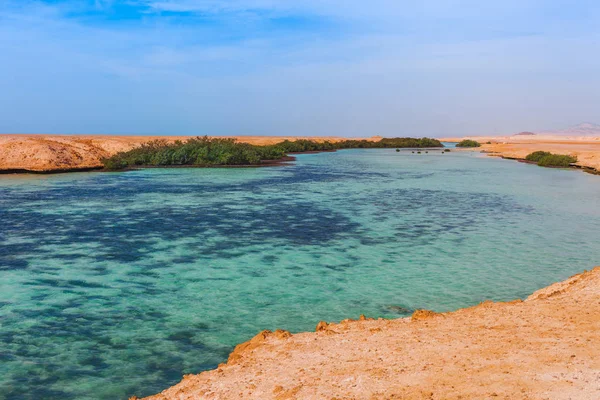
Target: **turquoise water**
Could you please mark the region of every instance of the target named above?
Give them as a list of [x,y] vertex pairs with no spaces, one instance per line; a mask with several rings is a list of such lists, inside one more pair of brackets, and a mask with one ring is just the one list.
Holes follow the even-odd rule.
[[351,150],[299,156],[297,162],[283,167],[252,169],[153,169],[121,173],[88,173],[45,176],[1,176],[0,184],[0,399],[113,399],[153,394],[179,381],[184,373],[197,373],[223,362],[235,344],[247,340],[263,329],[313,330],[319,320],[335,321],[363,314],[374,317],[402,317],[419,307],[443,312],[487,300],[507,300],[526,296],[535,290],[600,263],[600,177],[569,170],[549,169],[467,153],[431,151],[421,155],[391,150]]

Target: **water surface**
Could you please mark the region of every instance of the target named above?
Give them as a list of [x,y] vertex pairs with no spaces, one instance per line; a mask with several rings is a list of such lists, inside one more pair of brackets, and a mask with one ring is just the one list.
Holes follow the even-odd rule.
[[297,162],[284,167],[244,169],[153,169],[121,173],[89,173],[43,176],[0,176],[0,399],[113,399],[152,394],[178,382],[184,373],[197,373],[224,361],[234,345],[265,329],[312,330],[319,320],[335,321],[363,314],[374,317],[400,317],[419,307],[443,312],[487,300],[507,300],[526,296],[539,288],[600,263],[600,177],[569,170],[549,169],[467,153],[432,151],[423,155],[381,149],[344,151],[299,156]]

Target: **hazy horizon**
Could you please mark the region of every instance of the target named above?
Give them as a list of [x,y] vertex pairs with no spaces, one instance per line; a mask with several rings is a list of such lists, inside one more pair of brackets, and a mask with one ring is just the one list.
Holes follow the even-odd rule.
[[[423,137],[436,138],[441,140],[460,137],[489,137],[490,135],[484,133],[471,135],[458,134],[454,135],[446,134],[421,134],[399,133],[393,133],[389,135],[370,134],[360,135],[344,135],[343,133],[335,135],[317,135],[267,134],[182,134],[124,133],[89,133],[85,132],[63,133],[52,133],[36,132],[32,133],[24,132],[18,133],[4,132],[0,132],[0,135],[22,135],[26,136],[31,135],[84,136],[139,136],[158,137],[171,136],[175,137],[180,136],[186,136],[233,137],[251,137],[255,136],[276,137],[343,137],[360,138],[383,137],[408,137],[419,138]],[[537,135],[555,135],[562,136],[583,137],[587,136],[600,137],[600,124],[584,122],[579,124],[561,129],[533,131],[521,131],[504,134],[498,134],[497,137],[508,136],[512,136],[524,133],[533,133]],[[580,126],[590,125],[594,126],[589,131],[594,133],[584,132],[580,132]]]
[[363,1],[192,0],[4,0],[0,6],[0,86],[0,133],[142,135],[389,136],[425,136],[508,135],[523,131],[560,130],[586,121],[600,123],[600,45],[600,3],[593,1],[538,0],[506,1],[442,0],[411,3],[387,0]]

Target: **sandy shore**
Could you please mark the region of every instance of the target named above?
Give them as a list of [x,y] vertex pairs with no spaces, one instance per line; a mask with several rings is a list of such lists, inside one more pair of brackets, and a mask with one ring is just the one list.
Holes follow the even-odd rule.
[[[110,156],[120,151],[127,151],[143,143],[157,139],[163,139],[168,141],[185,140],[191,136],[121,136],[79,135],[75,136],[57,135],[0,135],[0,172],[59,172],[102,168],[102,158]],[[577,165],[594,169],[600,171],[600,137],[568,137],[541,135],[534,136],[478,137],[473,138],[484,145],[475,151],[485,151],[492,155],[514,158],[524,158],[533,151],[541,150],[578,156]],[[284,140],[307,139],[319,141],[327,140],[334,141],[345,140],[340,137],[243,136],[234,137],[241,142],[259,145],[275,144]],[[459,141],[463,138],[446,138],[442,141]]]
[[[55,172],[103,168],[102,158],[108,157],[120,151],[127,151],[151,140],[162,139],[172,142],[176,140],[186,140],[193,136],[117,136],[85,135],[6,135],[0,135],[0,172],[27,172]],[[287,139],[298,139],[298,137],[270,136],[240,136],[235,138],[242,142],[258,145],[265,145],[274,144]],[[305,137],[305,139],[338,141],[344,139],[337,137]]]
[[344,321],[338,324],[319,323],[315,333],[262,332],[248,342],[237,346],[227,362],[215,370],[185,377],[180,383],[149,399],[153,400],[216,399],[554,399],[600,399],[600,266],[592,271],[581,274],[536,292],[524,301],[501,303],[486,302],[474,307],[443,314],[418,311],[409,319]]
[[[482,143],[482,147],[470,150],[487,152],[493,156],[500,156],[508,158],[523,159],[529,154],[535,151],[548,151],[553,153],[575,155],[578,160],[576,165],[600,171],[600,137],[569,137],[542,135],[536,135],[534,136],[483,137],[469,137]],[[442,140],[445,141],[458,142],[463,138],[451,138]],[[491,141],[491,145],[486,143]]]

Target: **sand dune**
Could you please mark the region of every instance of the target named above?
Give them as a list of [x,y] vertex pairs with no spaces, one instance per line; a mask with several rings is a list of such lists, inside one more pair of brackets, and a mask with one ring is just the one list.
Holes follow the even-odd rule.
[[320,323],[316,332],[291,335],[286,331],[263,332],[234,350],[227,363],[212,371],[185,376],[182,382],[147,400],[224,399],[449,399],[600,399],[600,266],[592,271],[581,274],[536,292],[526,300],[506,303],[488,303],[446,314],[417,311],[411,319],[344,321],[338,324]]

